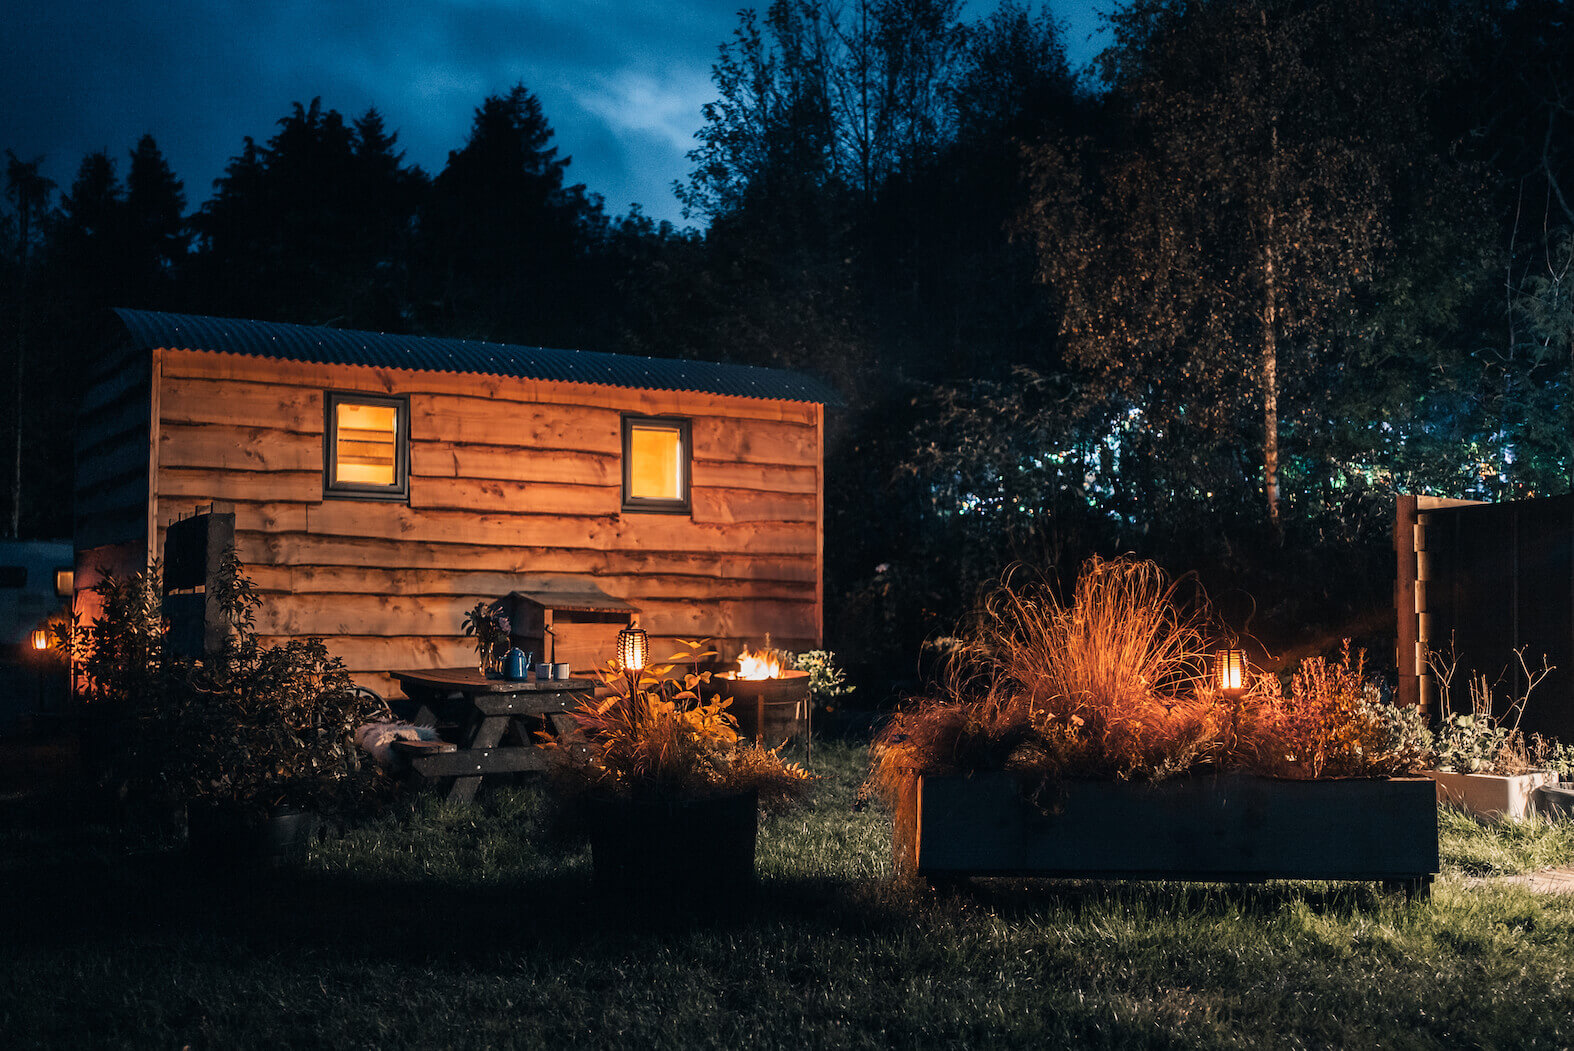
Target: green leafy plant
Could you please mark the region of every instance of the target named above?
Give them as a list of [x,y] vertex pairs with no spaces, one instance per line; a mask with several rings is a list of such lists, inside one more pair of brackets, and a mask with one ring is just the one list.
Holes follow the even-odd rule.
[[1432,761],[1436,768],[1462,773],[1519,774],[1545,768],[1542,759],[1550,754],[1550,744],[1538,746],[1521,732],[1520,723],[1532,692],[1553,669],[1544,658],[1540,669],[1531,670],[1523,649],[1516,651],[1526,686],[1520,694],[1510,699],[1498,715],[1497,702],[1486,676],[1480,672],[1469,674],[1467,686],[1470,711],[1453,711],[1452,688],[1458,666],[1453,651],[1428,653],[1428,663],[1439,689],[1439,727],[1436,733]]
[[1433,740],[1419,708],[1395,706],[1365,673],[1364,652],[1353,652],[1346,638],[1338,662],[1318,656],[1307,659],[1291,676],[1288,695],[1283,694],[1275,677],[1260,674],[1240,702],[1230,750],[1234,763],[1255,772],[1293,778],[1387,776],[1410,772],[1425,766]]
[[844,671],[836,664],[836,653],[828,650],[809,650],[792,657],[791,666],[809,673],[809,689],[811,700],[820,711],[832,711],[835,703],[854,692],[857,687],[847,684]]
[[320,638],[293,639],[281,646],[263,645],[255,629],[255,613],[262,601],[233,554],[224,562],[214,590],[230,630],[220,649],[197,660],[178,656],[166,646],[168,628],[163,617],[159,567],[123,578],[108,577],[95,588],[104,605],[99,618],[81,630],[88,711],[102,714],[116,730],[112,762],[115,776],[141,796],[261,814],[283,805],[344,812],[386,792],[390,784],[361,754],[353,742],[354,728],[384,712],[380,702],[356,689],[341,661],[330,655]]
[[[552,752],[555,784],[571,795],[590,793],[629,798],[694,799],[753,790],[767,809],[780,808],[803,798],[813,779],[800,765],[782,760],[778,752],[741,739],[727,700],[716,696],[708,701],[700,696],[712,673],[692,669],[715,654],[703,640],[683,643],[690,649],[670,656],[667,662],[630,674],[610,663],[599,674],[607,695],[588,701],[570,713],[583,733],[585,740],[564,742],[547,736],[544,743]],[[692,666],[678,678],[669,678],[682,662]]]

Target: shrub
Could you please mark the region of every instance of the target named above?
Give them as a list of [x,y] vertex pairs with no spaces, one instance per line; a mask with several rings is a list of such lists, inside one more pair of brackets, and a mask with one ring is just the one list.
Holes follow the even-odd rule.
[[221,570],[217,599],[231,630],[219,650],[198,660],[179,657],[167,647],[159,567],[124,578],[108,577],[95,588],[105,603],[101,617],[81,631],[88,708],[115,728],[112,762],[115,777],[142,796],[263,813],[279,805],[343,811],[373,799],[389,786],[353,744],[353,729],[384,710],[376,700],[356,690],[341,662],[329,654],[320,638],[294,639],[282,646],[262,645],[253,626],[260,598],[232,554]]

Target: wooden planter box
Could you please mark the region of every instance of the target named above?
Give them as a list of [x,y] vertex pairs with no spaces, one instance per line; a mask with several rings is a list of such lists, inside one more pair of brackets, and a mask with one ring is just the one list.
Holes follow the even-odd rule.
[[1013,876],[1228,881],[1255,881],[1267,879],[1376,880],[1424,893],[1439,866],[1436,799],[1433,781],[1423,778],[1292,781],[1241,775],[1182,778],[1156,783],[1065,781],[1058,797],[1043,800],[1051,813],[1026,801],[1009,774],[990,773],[971,776],[915,776],[899,809],[895,838],[899,865],[920,877]]
[[1486,820],[1522,820],[1534,811],[1536,790],[1544,785],[1558,785],[1558,774],[1552,770],[1516,775],[1503,775],[1439,771],[1426,771],[1426,776],[1436,781],[1437,802],[1455,806]]

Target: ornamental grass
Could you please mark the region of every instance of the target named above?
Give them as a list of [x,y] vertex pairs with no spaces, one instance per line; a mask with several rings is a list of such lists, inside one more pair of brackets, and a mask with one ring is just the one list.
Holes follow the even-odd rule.
[[1000,770],[1018,774],[1033,796],[1062,779],[1157,780],[1195,772],[1237,770],[1287,777],[1386,776],[1422,766],[1427,744],[1418,712],[1399,712],[1365,681],[1363,659],[1346,648],[1341,662],[1310,659],[1292,679],[1288,697],[1271,674],[1253,673],[1243,696],[1226,698],[1210,678],[1207,606],[1202,600],[1183,612],[1174,582],[1152,561],[1094,558],[1085,563],[1069,603],[1021,569],[1011,571],[966,626],[935,695],[897,713],[873,742],[870,789],[894,805],[904,796],[900,788],[910,775]]

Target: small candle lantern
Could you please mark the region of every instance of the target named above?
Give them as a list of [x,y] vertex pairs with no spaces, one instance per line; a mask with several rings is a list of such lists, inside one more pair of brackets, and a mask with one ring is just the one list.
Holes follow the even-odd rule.
[[36,651],[42,651],[48,649],[49,645],[48,633],[46,629],[42,628],[36,628],[31,633],[31,646]]
[[1247,690],[1247,662],[1244,650],[1237,648],[1224,648],[1217,651],[1214,656],[1214,679],[1216,687],[1225,697],[1238,698]]
[[618,659],[623,669],[628,672],[638,672],[646,666],[648,655],[648,633],[635,625],[631,625],[619,631],[617,637],[617,647]]

